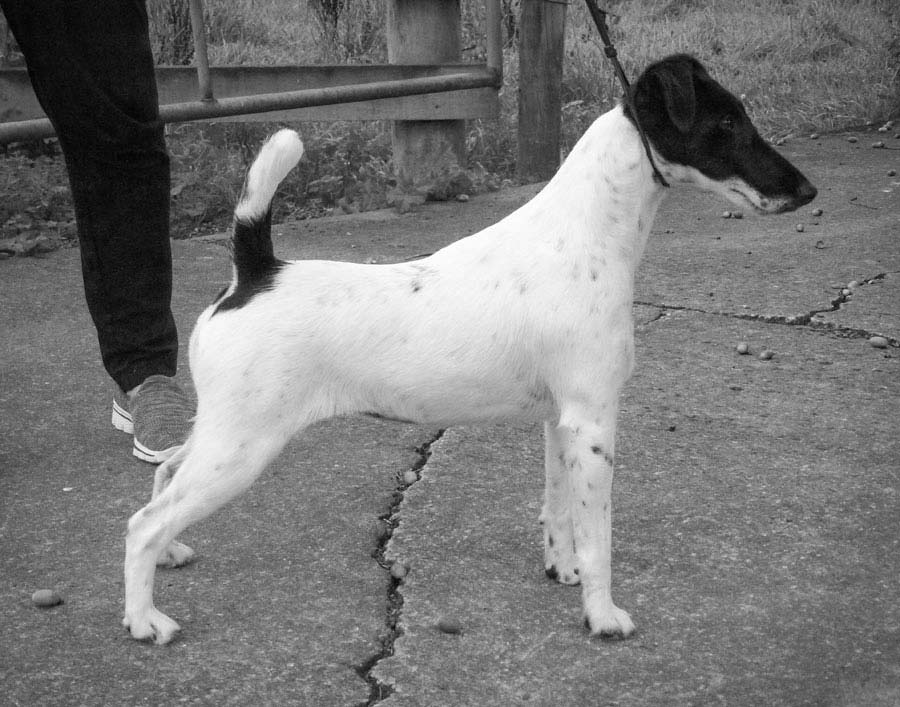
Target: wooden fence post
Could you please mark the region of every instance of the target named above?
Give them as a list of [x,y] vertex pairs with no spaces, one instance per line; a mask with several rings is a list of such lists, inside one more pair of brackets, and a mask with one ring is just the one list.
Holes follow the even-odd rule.
[[561,127],[561,93],[566,3],[543,0],[522,0],[519,30],[519,76],[517,176],[524,180],[548,180],[555,172],[559,164],[559,151]]
[[[458,63],[461,59],[460,0],[387,0],[386,34],[389,64],[435,64]],[[465,159],[464,120],[394,121],[392,137],[395,167],[401,182],[414,185],[428,184],[438,176],[459,170]]]

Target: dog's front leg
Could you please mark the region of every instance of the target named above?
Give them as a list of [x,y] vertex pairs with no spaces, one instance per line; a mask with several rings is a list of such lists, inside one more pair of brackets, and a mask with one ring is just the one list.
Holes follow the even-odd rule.
[[564,448],[564,457],[570,481],[571,512],[577,560],[582,587],[583,610],[585,622],[592,634],[607,637],[627,637],[634,632],[634,625],[628,613],[615,606],[611,596],[611,493],[613,476],[615,427],[617,405],[614,399],[597,408],[600,414],[568,413],[563,414],[558,432]]
[[564,584],[575,585],[580,582],[573,533],[573,521],[571,511],[571,486],[565,458],[565,445],[560,429],[555,423],[545,422],[545,492],[544,503],[540,518],[543,527],[544,545],[545,571],[548,577]]

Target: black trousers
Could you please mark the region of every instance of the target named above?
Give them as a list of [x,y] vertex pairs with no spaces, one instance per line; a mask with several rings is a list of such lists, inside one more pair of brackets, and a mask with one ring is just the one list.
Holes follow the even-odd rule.
[[177,335],[171,310],[172,268],[169,228],[170,171],[162,124],[158,114],[158,101],[144,0],[0,0],[0,6],[24,55],[34,91],[55,128],[66,163],[75,209],[86,299],[97,332],[103,365],[122,390],[130,390],[152,374],[174,375],[177,356]]

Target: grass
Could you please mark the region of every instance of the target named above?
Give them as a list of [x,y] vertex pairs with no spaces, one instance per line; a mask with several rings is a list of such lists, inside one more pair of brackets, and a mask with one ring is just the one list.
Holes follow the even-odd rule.
[[[613,36],[627,73],[634,78],[648,62],[675,51],[695,54],[717,79],[741,96],[763,136],[773,138],[841,129],[900,116],[900,5],[894,0],[607,0]],[[215,64],[373,63],[385,61],[382,2],[378,0],[338,3],[291,0],[206,0],[210,60]],[[381,123],[301,124],[308,155],[288,180],[276,217],[321,215],[335,209],[356,210],[386,206],[395,186],[391,172],[389,124]],[[226,228],[246,166],[261,140],[275,127],[267,123],[178,124],[167,128],[173,163],[173,236]],[[0,184],[0,238],[47,229],[66,238],[74,232],[61,161],[50,144],[6,150]],[[585,8],[576,0],[568,8],[563,86],[563,151],[567,150],[595,117],[610,107],[621,94]],[[515,46],[516,0],[503,0],[506,47],[500,119],[468,123],[467,156],[477,186],[492,185],[513,175],[515,166],[518,65]],[[155,53],[162,63],[190,59],[190,30],[177,0],[149,3]],[[484,3],[462,0],[463,59],[475,61],[484,57]],[[333,6],[346,7],[337,17],[326,11]]]

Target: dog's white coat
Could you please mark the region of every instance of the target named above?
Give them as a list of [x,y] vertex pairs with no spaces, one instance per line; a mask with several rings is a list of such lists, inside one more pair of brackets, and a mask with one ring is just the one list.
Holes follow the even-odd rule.
[[[152,606],[153,563],[182,564],[192,557],[190,549],[173,541],[176,534],[246,489],[293,435],[317,419],[360,412],[439,425],[507,418],[544,420],[546,439],[546,494],[544,508],[545,564],[562,583],[582,583],[584,616],[593,633],[627,636],[635,630],[628,614],[614,605],[610,592],[611,494],[618,396],[633,367],[632,293],[634,276],[664,190],[656,184],[635,128],[619,106],[597,119],[576,145],[558,173],[534,199],[498,223],[419,261],[392,265],[365,265],[326,261],[297,261],[282,268],[271,291],[257,294],[244,307],[217,312],[212,305],[200,317],[190,341],[190,361],[199,400],[195,427],[187,444],[158,471],[153,500],[130,520],[127,546],[125,623],[135,637],[168,642],[179,626]],[[286,130],[267,144],[249,176],[244,200],[235,211],[238,219],[259,218],[266,211],[274,189],[302,152],[298,137]],[[696,171],[660,163],[668,180],[697,182]],[[722,184],[703,185],[734,198]]]

